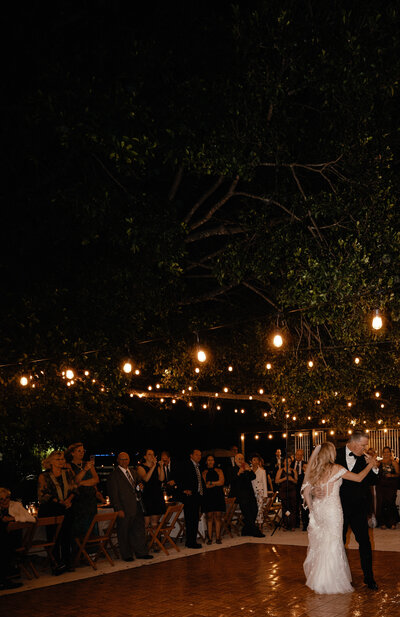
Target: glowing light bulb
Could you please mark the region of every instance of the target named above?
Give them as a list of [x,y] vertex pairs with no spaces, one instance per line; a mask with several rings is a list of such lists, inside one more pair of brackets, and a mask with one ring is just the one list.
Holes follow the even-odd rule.
[[176,399],[172,399],[172,404],[175,404],[176,403]]
[[332,429],[330,432],[330,435],[334,435],[334,431]]
[[379,406],[382,408],[386,407],[385,406],[383,403]]
[[273,369],[272,368],[272,365],[269,363],[266,364],[266,369],[269,370]]
[[238,413],[238,409],[234,409],[234,413]]
[[283,433],[282,437],[285,438],[287,437],[287,434],[285,433]]
[[215,393],[215,397],[218,397],[219,395],[219,393]]
[[250,394],[249,399],[249,400],[253,400],[253,398]]
[[137,369],[133,372],[135,372],[135,375],[139,375],[140,374],[140,370],[138,369]]
[[286,398],[284,397],[281,399],[282,403],[286,402]]
[[245,409],[241,409],[241,413],[244,414],[245,413]]
[[306,418],[310,421],[311,420],[311,416],[309,416]]
[[84,375],[86,376],[90,376],[88,375],[90,374],[88,370],[86,370],[85,372],[84,370]]
[[163,397],[162,399],[161,397],[160,402],[163,403],[165,399]]
[[228,371],[231,372],[233,371],[233,366],[229,365],[231,366],[228,366]]
[[259,435],[257,433],[254,437],[255,440],[258,440],[259,439]]
[[152,390],[152,386],[150,384],[148,387],[149,392],[150,391]]
[[357,366],[360,362],[360,358],[359,357],[355,357],[354,360],[354,362]]
[[203,409],[207,409],[207,404],[204,404],[202,405]]
[[261,388],[260,387],[259,391],[258,391],[260,395],[263,395],[264,394],[264,390]]
[[381,393],[378,391],[375,392],[375,397],[378,398],[381,396]]
[[189,391],[192,391],[193,388],[190,386],[188,388]]
[[316,399],[316,404],[320,405],[321,403],[322,402],[318,399],[317,401]]
[[132,364],[129,362],[125,362],[123,366],[123,371],[127,374],[131,373],[132,369]]
[[264,412],[263,415],[264,417],[268,417],[268,413],[266,412]]
[[352,402],[348,402],[347,405],[349,408],[352,407]]
[[156,384],[156,389],[160,389],[160,387],[161,387],[159,383]]
[[372,320],[372,328],[375,330],[379,330],[382,328],[383,322],[382,318],[379,313],[379,310],[377,309],[376,308],[375,315]]
[[198,361],[203,363],[204,362],[207,360],[207,356],[204,350],[199,350],[197,354],[197,357]]
[[292,418],[293,421],[296,421],[297,419],[296,415],[295,417],[294,415]]
[[192,401],[191,403],[190,401],[188,404],[189,407],[192,407],[193,405]]
[[352,430],[350,429],[347,431],[350,436],[352,434]]
[[273,339],[273,345],[278,348],[280,348],[283,344],[283,339],[281,335],[280,334],[276,334]]
[[221,406],[218,405],[216,408],[217,410],[221,410]]
[[326,420],[324,419],[322,419],[322,424],[325,424],[326,422]]
[[228,392],[228,388],[226,387],[224,387],[223,390],[226,394]]
[[130,393],[130,397],[133,398],[134,396],[134,394],[132,393]]
[[314,364],[313,360],[309,360],[308,363],[308,367],[311,368],[315,365]]
[[387,428],[385,428],[384,431],[384,433],[387,433]]
[[197,375],[200,371],[200,370],[197,366],[195,369],[195,373],[197,373]]
[[378,419],[378,424],[382,424],[383,422],[383,421],[381,418],[379,421]]
[[272,439],[273,437],[272,433],[271,435],[270,433],[268,436],[268,439]]
[[21,386],[25,386],[28,385],[28,381],[27,377],[23,376],[20,379],[20,384]]
[[70,380],[74,378],[74,373],[72,369],[67,369],[65,375],[66,373],[67,380],[68,378]]

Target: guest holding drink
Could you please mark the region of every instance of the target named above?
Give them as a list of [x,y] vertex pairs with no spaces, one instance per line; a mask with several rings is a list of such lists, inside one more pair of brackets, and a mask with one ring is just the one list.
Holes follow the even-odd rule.
[[157,464],[157,459],[152,449],[145,449],[144,462],[137,467],[137,471],[139,478],[144,483],[143,490],[142,499],[144,507],[144,516],[146,528],[151,525],[154,529],[157,526],[160,516],[165,513],[166,509],[162,486],[165,478],[163,466],[160,460]]
[[221,544],[221,531],[222,515],[226,510],[225,499],[223,489],[225,480],[224,475],[221,469],[215,467],[215,460],[213,456],[209,455],[206,460],[206,468],[202,474],[205,485],[202,508],[203,512],[206,514],[207,522],[207,544],[212,544],[213,526],[215,526],[216,540],[216,544]]
[[66,459],[70,462],[70,466],[75,476],[75,482],[77,486],[77,493],[72,505],[73,525],[73,533],[74,537],[83,537],[86,533],[90,525],[93,518],[97,513],[97,485],[99,481],[98,475],[95,469],[93,460],[84,461],[85,449],[80,441],[69,446],[66,455]]

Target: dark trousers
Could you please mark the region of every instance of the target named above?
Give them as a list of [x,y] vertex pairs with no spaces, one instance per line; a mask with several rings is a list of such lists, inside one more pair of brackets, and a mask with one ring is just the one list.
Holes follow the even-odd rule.
[[242,531],[242,535],[252,535],[258,532],[255,522],[257,515],[258,511],[258,507],[256,499],[251,496],[236,499],[238,500],[243,517],[243,521],[244,525]]
[[148,554],[148,550],[146,544],[144,516],[139,505],[135,515],[125,513],[125,518],[117,518],[117,535],[122,559],[127,559],[133,557],[133,553],[137,556]]
[[[288,483],[288,487],[285,483],[281,483],[279,491],[279,495],[281,499],[282,507],[282,514],[283,522],[285,527],[291,529],[295,528],[296,522],[296,486],[292,483]],[[289,512],[289,514],[285,513]]]
[[[75,548],[74,544],[72,531],[73,519],[73,513],[71,508],[66,509],[64,506],[56,502],[42,503],[39,508],[38,517],[43,518],[53,516],[64,516],[64,520],[53,551],[53,555],[58,565],[64,564],[68,567],[70,567],[72,563],[72,552]],[[56,527],[52,525],[46,527],[46,534],[48,541],[53,539]]]
[[346,543],[346,538],[349,525],[355,536],[356,540],[359,545],[359,551],[362,570],[366,579],[373,579],[372,562],[372,551],[369,537],[367,511],[362,505],[358,504],[343,504],[344,525],[343,526],[343,542]]
[[300,526],[300,522],[301,522],[303,529],[307,529],[309,521],[309,512],[303,508],[303,501],[300,493],[301,489],[302,483],[296,485],[296,526]]
[[186,546],[190,546],[197,543],[198,526],[199,522],[199,517],[201,502],[201,497],[198,493],[194,495],[184,495],[184,515],[186,531]]
[[0,554],[0,582],[4,582],[9,570],[12,564],[14,557],[14,551],[13,540],[11,536],[7,530],[7,523],[3,523],[1,520],[0,525],[0,547],[1,545]]

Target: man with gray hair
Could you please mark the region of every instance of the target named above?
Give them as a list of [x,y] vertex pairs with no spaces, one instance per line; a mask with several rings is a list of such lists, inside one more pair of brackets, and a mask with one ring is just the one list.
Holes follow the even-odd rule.
[[[377,591],[378,587],[374,579],[372,567],[372,553],[368,528],[368,511],[370,486],[376,484],[378,469],[374,467],[362,482],[358,483],[343,480],[340,493],[344,519],[343,532],[343,540],[345,544],[348,527],[352,530],[359,545],[360,560],[364,576],[364,583],[371,589]],[[364,454],[368,446],[368,437],[362,430],[355,430],[351,435],[345,447],[337,450],[336,462],[354,473],[358,473],[364,469],[367,464]]]

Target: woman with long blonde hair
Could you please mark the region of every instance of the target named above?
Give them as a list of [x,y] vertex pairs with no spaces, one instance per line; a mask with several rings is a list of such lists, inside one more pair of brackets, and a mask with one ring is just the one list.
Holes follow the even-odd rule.
[[343,479],[357,482],[361,482],[376,464],[376,459],[366,455],[367,466],[359,473],[354,473],[335,463],[336,449],[332,442],[326,442],[316,447],[309,461],[301,491],[305,505],[310,510],[310,517],[308,529],[309,544],[306,559],[303,566],[306,577],[306,584],[318,594],[345,593],[353,591],[351,583],[351,575],[342,537],[343,525],[343,513],[339,494],[339,490]]

